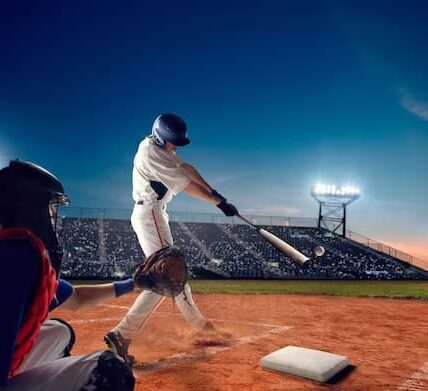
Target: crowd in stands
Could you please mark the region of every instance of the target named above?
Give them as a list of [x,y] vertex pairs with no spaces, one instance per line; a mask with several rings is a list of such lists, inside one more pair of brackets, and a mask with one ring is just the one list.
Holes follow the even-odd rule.
[[62,220],[61,235],[65,251],[63,263],[63,276],[73,278],[102,278],[106,279],[113,278],[120,278],[131,275],[137,266],[144,258],[142,251],[129,221],[123,220],[91,219],[87,218],[66,218]]
[[[196,278],[216,275],[221,278],[268,279],[307,278],[336,279],[400,279],[427,278],[423,271],[403,262],[353,241],[319,228],[268,226],[263,227],[284,240],[312,259],[302,267],[278,251],[259,236],[255,230],[247,225],[240,224],[186,223],[171,222],[174,244],[184,252],[191,277]],[[63,269],[65,277],[76,279],[102,279],[121,278],[131,275],[144,256],[129,221],[123,220],[80,218],[63,218],[61,229],[65,253]],[[322,257],[314,257],[312,251],[316,245],[322,245],[326,251]]]

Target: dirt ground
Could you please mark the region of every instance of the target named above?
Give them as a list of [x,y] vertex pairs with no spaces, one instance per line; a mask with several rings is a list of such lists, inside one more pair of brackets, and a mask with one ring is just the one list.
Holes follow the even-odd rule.
[[[360,391],[369,390],[402,391],[428,390],[428,303],[423,301],[319,296],[199,294],[194,296],[201,312],[225,333],[219,336],[202,335],[188,326],[170,300],[166,300],[151,317],[140,336],[133,340],[130,351],[136,358],[134,373],[137,380],[136,390],[217,390],[327,390]],[[354,369],[335,384],[325,384],[262,369],[260,365],[260,358],[287,345],[292,345],[326,351],[347,356]],[[132,294],[79,312],[56,310],[52,315],[69,321],[75,329],[78,338],[73,354],[83,354],[104,348],[103,335],[119,321],[136,296]]]

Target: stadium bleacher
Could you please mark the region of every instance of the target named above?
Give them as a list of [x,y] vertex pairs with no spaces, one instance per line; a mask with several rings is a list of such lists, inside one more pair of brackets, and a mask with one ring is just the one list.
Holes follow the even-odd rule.
[[[319,279],[426,279],[426,273],[418,268],[358,243],[330,232],[324,229],[303,227],[261,226],[311,257],[314,246],[323,245],[326,251],[323,256],[311,259],[302,267],[280,253],[272,246],[261,238],[251,227],[241,224],[230,224],[171,222],[171,227],[176,246],[184,252],[191,276],[195,278],[212,278],[267,279],[292,279],[296,278]],[[63,276],[72,279],[112,279],[130,276],[138,263],[145,259],[129,220],[64,217],[61,223],[61,235],[65,251],[63,270]]]

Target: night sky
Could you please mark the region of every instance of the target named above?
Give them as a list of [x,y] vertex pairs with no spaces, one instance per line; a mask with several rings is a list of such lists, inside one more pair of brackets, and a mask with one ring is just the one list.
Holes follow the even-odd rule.
[[[312,0],[280,1],[101,1],[7,1],[0,4],[0,167],[13,158],[35,161],[53,172],[62,180],[74,206],[132,208],[131,179],[132,160],[139,141],[150,132],[153,120],[160,112],[174,112],[186,119],[192,144],[178,151],[184,159],[198,168],[208,182],[246,214],[317,217],[317,205],[310,195],[310,187],[317,182],[357,185],[362,189],[362,197],[349,208],[349,228],[367,236],[387,242],[428,260],[428,2],[411,0],[331,1]],[[169,206],[172,211],[215,212],[216,208],[181,193]]]

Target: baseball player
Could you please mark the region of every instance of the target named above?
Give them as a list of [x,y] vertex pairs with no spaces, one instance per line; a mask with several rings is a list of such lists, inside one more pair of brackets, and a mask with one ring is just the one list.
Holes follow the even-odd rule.
[[3,280],[0,286],[0,307],[2,311],[0,326],[0,390],[15,391],[21,390],[46,391],[133,390],[135,381],[128,363],[111,351],[97,352],[83,356],[68,356],[74,341],[74,334],[71,327],[64,321],[52,319],[46,320],[48,311],[62,304],[68,308],[77,309],[90,304],[96,304],[109,297],[119,296],[132,290],[134,285],[132,280],[92,287],[74,287],[59,278],[62,249],[56,234],[56,207],[69,202],[62,185],[57,178],[43,168],[32,163],[15,160],[0,171],[0,255]]
[[[173,196],[183,191],[191,196],[210,203],[219,208],[227,216],[233,216],[238,214],[236,207],[230,203],[221,195],[210,186],[193,166],[183,161],[176,153],[177,147],[184,147],[190,143],[185,122],[179,116],[172,114],[160,114],[153,123],[151,135],[145,138],[139,145],[134,161],[132,176],[134,207],[131,219],[131,223],[144,253],[147,257],[164,247],[172,246],[173,241],[166,209],[168,203],[172,200]],[[137,298],[121,322],[104,337],[105,341],[110,348],[128,361],[132,361],[132,357],[128,356],[128,348],[132,338],[140,331],[151,314],[162,301],[164,297],[152,291],[145,290]],[[201,314],[192,297],[190,287],[187,283],[183,292],[175,298],[175,302],[187,322],[199,329],[214,329],[213,325]]]

